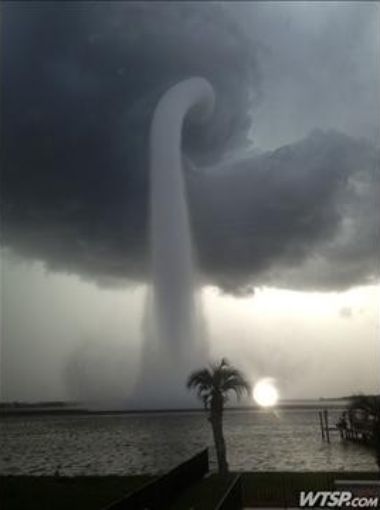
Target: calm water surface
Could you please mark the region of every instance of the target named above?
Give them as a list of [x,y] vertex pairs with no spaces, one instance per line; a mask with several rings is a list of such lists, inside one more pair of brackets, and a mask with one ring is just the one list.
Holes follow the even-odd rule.
[[[43,416],[5,418],[0,421],[0,474],[52,475],[58,468],[62,475],[86,475],[153,473],[165,471],[207,446],[211,449],[211,468],[216,468],[210,427],[203,413],[159,414],[71,416]],[[335,432],[330,445],[321,442],[317,411],[312,409],[301,410],[251,411],[227,411],[224,423],[230,469],[235,470],[281,470],[294,471],[331,470],[376,470],[376,465],[369,450],[359,445],[342,443]],[[330,411],[331,423],[335,423],[339,413]]]

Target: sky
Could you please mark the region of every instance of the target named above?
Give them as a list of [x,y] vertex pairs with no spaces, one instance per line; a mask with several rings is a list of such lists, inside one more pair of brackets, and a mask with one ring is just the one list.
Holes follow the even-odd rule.
[[379,146],[380,124],[379,3],[373,2],[264,2],[231,3],[167,2],[62,3],[32,2],[24,3],[4,2],[2,40],[3,91],[2,122],[3,161],[1,203],[2,236],[1,265],[1,393],[4,400],[109,400],[123,398],[136,381],[142,338],[141,327],[150,279],[148,231],[148,139],[151,116],[159,99],[169,86],[189,76],[205,76],[216,92],[216,108],[212,119],[202,127],[185,124],[183,146],[190,217],[202,292],[203,311],[213,357],[225,356],[242,369],[253,383],[262,376],[275,378],[281,398],[315,398],[378,391],[379,385]]

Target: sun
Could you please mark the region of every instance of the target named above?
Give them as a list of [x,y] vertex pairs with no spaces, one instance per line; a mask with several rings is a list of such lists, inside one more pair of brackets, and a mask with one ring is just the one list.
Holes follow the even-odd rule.
[[257,404],[263,407],[271,407],[275,405],[278,401],[279,396],[276,388],[274,384],[274,379],[270,378],[263,378],[256,383],[253,389],[253,398]]

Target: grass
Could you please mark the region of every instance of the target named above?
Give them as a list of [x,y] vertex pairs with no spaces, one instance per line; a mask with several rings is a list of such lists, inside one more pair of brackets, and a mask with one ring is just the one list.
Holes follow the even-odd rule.
[[[0,498],[2,510],[61,510],[69,508],[73,510],[99,510],[128,493],[136,489],[154,478],[151,476],[138,475],[125,477],[115,476],[93,477],[40,477],[18,476],[0,476]],[[300,490],[331,490],[335,479],[379,479],[379,473],[349,472],[313,473],[245,472],[242,476],[242,492],[244,505],[253,507],[298,506],[298,499]],[[168,510],[212,510],[221,498],[234,475],[223,479],[214,473],[185,490]]]

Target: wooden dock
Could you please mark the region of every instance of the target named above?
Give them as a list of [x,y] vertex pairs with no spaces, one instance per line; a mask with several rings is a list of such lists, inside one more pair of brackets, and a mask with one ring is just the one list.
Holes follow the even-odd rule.
[[328,409],[318,411],[322,440],[330,443],[331,438],[329,434],[337,432],[339,435],[341,440],[367,443],[371,443],[373,440],[373,425],[370,420],[358,418],[356,415],[349,415],[347,420],[341,418],[340,423],[330,427]]

